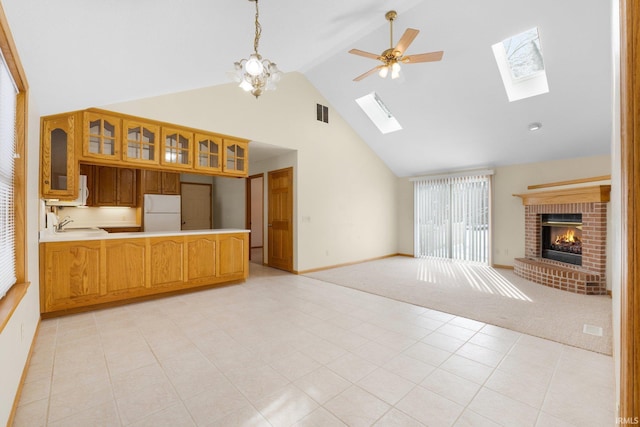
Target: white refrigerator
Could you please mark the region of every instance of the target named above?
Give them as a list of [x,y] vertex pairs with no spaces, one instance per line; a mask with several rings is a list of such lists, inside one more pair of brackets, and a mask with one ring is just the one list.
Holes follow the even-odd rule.
[[164,195],[144,194],[144,216],[143,221],[144,227],[144,231],[177,231],[181,230],[181,197],[178,195]]

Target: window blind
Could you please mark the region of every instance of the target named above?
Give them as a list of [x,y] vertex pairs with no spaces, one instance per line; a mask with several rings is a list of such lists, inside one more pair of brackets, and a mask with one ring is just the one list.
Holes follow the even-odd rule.
[[14,209],[14,169],[16,110],[17,89],[3,58],[0,55],[0,299],[4,296],[11,286],[16,283],[15,260],[15,232]]
[[491,177],[490,173],[478,175],[455,175],[450,177],[442,176],[431,179],[427,177],[414,180],[414,253],[416,257],[429,257],[489,263],[489,240]]

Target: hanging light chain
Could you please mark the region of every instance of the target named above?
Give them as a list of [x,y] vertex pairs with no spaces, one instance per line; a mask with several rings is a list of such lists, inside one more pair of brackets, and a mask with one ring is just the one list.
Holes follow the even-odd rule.
[[255,30],[254,47],[254,51],[257,55],[258,53],[258,48],[260,36],[261,36],[262,28],[259,22],[258,0],[252,0],[255,1],[256,8],[255,23]]

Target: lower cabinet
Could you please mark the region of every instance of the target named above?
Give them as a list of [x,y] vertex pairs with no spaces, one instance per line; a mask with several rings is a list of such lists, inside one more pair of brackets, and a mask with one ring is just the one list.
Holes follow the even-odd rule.
[[140,297],[210,285],[232,282],[246,279],[248,272],[248,233],[227,233],[156,237],[151,237],[40,243],[40,284],[41,312],[53,315],[83,310],[106,303],[121,302]]

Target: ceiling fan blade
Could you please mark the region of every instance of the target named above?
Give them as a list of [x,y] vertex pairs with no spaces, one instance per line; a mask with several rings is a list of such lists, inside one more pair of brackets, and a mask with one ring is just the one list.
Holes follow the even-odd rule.
[[374,73],[380,69],[384,67],[384,65],[380,65],[372,69],[353,79],[355,81],[359,81],[365,78]]
[[349,53],[361,56],[368,58],[374,59],[378,59],[380,55],[367,52],[357,49],[351,49],[349,52]]
[[402,55],[406,50],[416,37],[420,31],[416,29],[407,28],[399,41],[396,46],[395,50],[400,52]]
[[412,63],[431,62],[440,61],[443,56],[444,51],[433,52],[413,55],[403,57],[402,60],[403,63]]

